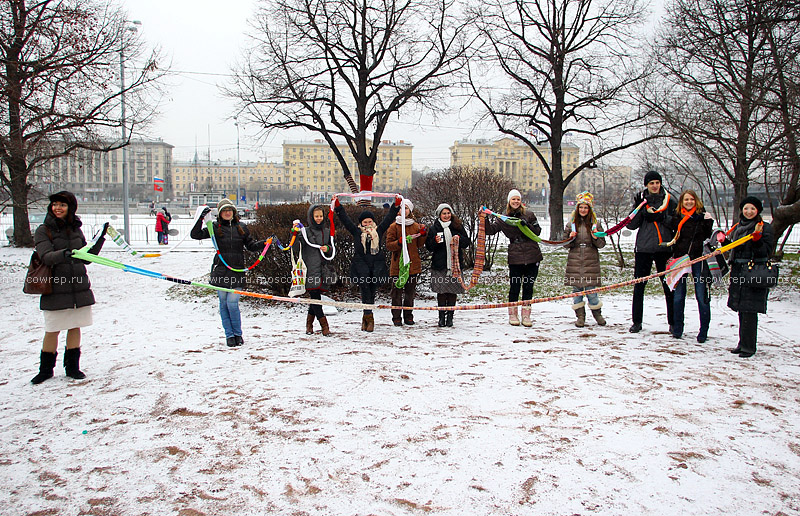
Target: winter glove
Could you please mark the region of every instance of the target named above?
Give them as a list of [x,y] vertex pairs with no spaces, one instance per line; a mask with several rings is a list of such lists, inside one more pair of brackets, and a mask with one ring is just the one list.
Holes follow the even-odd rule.
[[334,206],[334,208],[338,208],[341,207],[341,204],[338,198],[339,197],[335,197],[333,202]]
[[73,250],[69,249],[65,249],[63,253],[65,262],[67,262],[68,263],[72,261],[72,258]]
[[402,198],[400,195],[396,195],[394,204],[396,207],[400,207],[402,203]]
[[200,219],[204,219],[211,211],[211,209],[210,207],[206,207],[206,209],[205,207],[201,213],[200,218]]
[[107,232],[109,226],[109,222],[105,222],[100,233],[98,238],[104,238]]
[[420,228],[419,232],[420,236],[425,236],[427,233],[427,228],[423,225],[421,225]]

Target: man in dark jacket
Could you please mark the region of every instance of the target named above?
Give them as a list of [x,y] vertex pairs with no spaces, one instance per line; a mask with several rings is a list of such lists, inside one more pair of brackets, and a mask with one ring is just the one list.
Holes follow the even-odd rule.
[[[634,278],[639,278],[649,276],[654,262],[657,272],[663,272],[671,255],[671,248],[660,244],[672,240],[672,230],[668,227],[670,219],[675,213],[677,203],[663,187],[661,175],[656,170],[645,173],[644,182],[645,189],[636,195],[633,204],[634,208],[646,200],[645,209],[641,209],[631,221],[627,228],[638,231],[635,246]],[[636,333],[642,330],[644,294],[647,281],[634,284],[632,307],[632,325],[629,332]],[[662,275],[661,281],[665,297],[669,329],[672,333],[673,317],[673,294]]]

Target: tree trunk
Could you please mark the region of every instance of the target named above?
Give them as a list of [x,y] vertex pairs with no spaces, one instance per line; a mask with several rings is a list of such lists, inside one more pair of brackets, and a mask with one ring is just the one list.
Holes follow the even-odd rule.
[[20,247],[33,247],[33,242],[28,213],[28,190],[26,168],[23,161],[21,168],[18,163],[14,163],[13,168],[9,166],[9,173],[11,180],[11,197],[13,209],[13,218],[14,224],[13,241],[15,246]]

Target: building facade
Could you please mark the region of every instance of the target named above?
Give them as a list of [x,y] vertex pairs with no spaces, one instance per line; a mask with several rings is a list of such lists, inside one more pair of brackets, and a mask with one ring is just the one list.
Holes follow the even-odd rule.
[[[310,141],[284,141],[283,146],[283,161],[286,171],[286,186],[292,191],[301,193],[303,197],[315,201],[330,199],[333,194],[351,191],[344,177],[343,170],[330,147],[323,139]],[[373,191],[384,192],[400,192],[410,188],[412,179],[412,143],[401,140],[396,142],[385,140],[380,142],[373,183]],[[343,155],[348,156],[348,166],[352,173],[354,181],[359,184],[358,166],[343,142],[340,147]]]
[[[486,168],[504,176],[512,181],[527,200],[537,202],[544,202],[549,191],[548,177],[541,160],[525,143],[512,138],[505,137],[497,140],[484,139],[456,141],[450,148],[451,166],[469,166],[479,168]],[[580,154],[578,146],[568,143],[562,145],[562,159],[563,175],[566,176],[577,168],[580,162]],[[551,154],[549,146],[540,146],[536,148],[549,162]],[[574,181],[565,193],[565,198],[577,188]]]
[[173,178],[172,187],[177,199],[187,199],[193,195],[200,193],[215,194],[232,199],[236,198],[237,189],[240,193],[241,202],[249,204],[287,198],[284,194],[286,190],[285,169],[281,163],[269,162],[241,162],[238,167],[235,161],[212,161],[196,160],[175,162],[173,166]]
[[[123,179],[122,180],[123,148],[105,152],[77,149],[68,155],[53,159],[36,168],[29,179],[33,186],[46,194],[62,190],[74,192],[78,197],[97,201],[122,199]],[[125,150],[128,167],[129,194],[132,199],[147,199],[154,198],[154,193],[160,193],[162,199],[172,196],[166,186],[163,193],[153,191],[154,177],[164,179],[164,185],[170,184],[172,173],[172,152],[173,146],[160,140],[132,140]]]

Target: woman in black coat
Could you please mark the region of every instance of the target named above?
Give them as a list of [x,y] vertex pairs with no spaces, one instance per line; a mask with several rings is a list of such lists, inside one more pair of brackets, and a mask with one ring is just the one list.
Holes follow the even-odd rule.
[[[451,243],[454,236],[459,236],[458,260],[460,265],[463,260],[463,250],[471,245],[471,241],[461,222],[453,213],[450,205],[443,203],[436,208],[436,220],[429,231],[430,237],[426,240],[425,245],[428,250],[432,252],[431,277],[431,290],[437,294],[438,306],[456,306],[457,295],[464,292],[462,285],[452,274],[452,260]],[[454,310],[439,310],[438,327],[453,327]]]
[[[325,258],[332,258],[332,245],[330,231],[330,226],[326,224],[324,207],[320,205],[310,205],[307,214],[307,224],[305,228],[305,237],[301,233],[296,239],[292,249],[299,251],[306,266],[305,288],[311,299],[320,300],[323,292],[327,291],[335,284],[337,277],[330,260]],[[315,318],[319,320],[322,334],[327,337],[331,333],[328,322],[321,305],[317,304],[309,304],[306,322],[306,334],[313,334],[313,324]],[[295,220],[293,230],[301,232],[299,220]]]
[[728,306],[739,314],[739,344],[730,351],[745,359],[755,355],[757,336],[758,313],[766,313],[767,307],[768,289],[743,286],[745,270],[751,260],[757,263],[765,263],[769,258],[774,241],[774,233],[771,225],[763,221],[761,214],[763,206],[759,199],[750,195],[740,202],[741,213],[738,224],[733,227],[729,238],[733,241],[753,233],[753,239],[733,249],[729,258],[731,266]]
[[[44,223],[37,228],[34,235],[36,251],[43,262],[52,269],[52,293],[40,297],[40,308],[43,312],[45,321],[45,333],[40,359],[40,371],[30,382],[38,384],[52,377],[57,355],[58,340],[60,331],[67,330],[64,364],[67,377],[82,379],[86,376],[80,369],[81,328],[92,325],[92,306],[95,302],[84,261],[72,259],[72,252],[85,246],[87,241],[81,229],[82,223],[77,214],[77,198],[70,192],[62,191],[51,195]],[[96,255],[102,247],[107,224],[106,223],[97,242],[89,252]]]
[[[386,262],[384,248],[381,244],[385,232],[395,219],[398,213],[402,197],[397,196],[395,202],[389,210],[380,224],[376,226],[374,212],[367,210],[362,211],[359,216],[359,226],[355,225],[349,217],[337,198],[334,201],[335,212],[345,227],[353,235],[354,247],[354,253],[350,267],[350,276],[352,281],[359,286],[362,304],[374,304],[377,290],[380,285],[388,282],[389,277]],[[374,332],[374,316],[372,310],[364,309],[362,317],[362,331]]]
[[[253,239],[247,227],[240,223],[236,208],[230,200],[222,199],[217,205],[218,215],[217,220],[213,225],[214,235],[219,249],[213,260],[211,271],[210,285],[239,290],[246,286],[245,272],[238,272],[230,269],[241,269],[245,268],[244,249],[259,253],[263,249],[264,243]],[[218,294],[220,315],[226,338],[226,344],[230,347],[242,346],[243,342],[240,310],[238,305],[240,294],[219,290]],[[190,235],[193,239],[199,240],[211,238],[207,229],[202,222],[211,209],[205,208],[192,229]]]
[[[686,190],[680,194],[677,208],[667,225],[675,234],[674,239],[661,245],[672,248],[672,258],[679,258],[686,255],[693,260],[703,255],[703,242],[711,236],[713,228],[713,218],[705,210],[702,202],[693,190]],[[694,263],[685,275],[681,277],[674,289],[673,296],[673,317],[672,334],[674,338],[681,338],[684,330],[684,313],[688,278],[692,278],[700,321],[700,328],[696,338],[698,344],[706,341],[711,318],[710,297],[709,287],[712,279],[710,273],[703,263]]]

